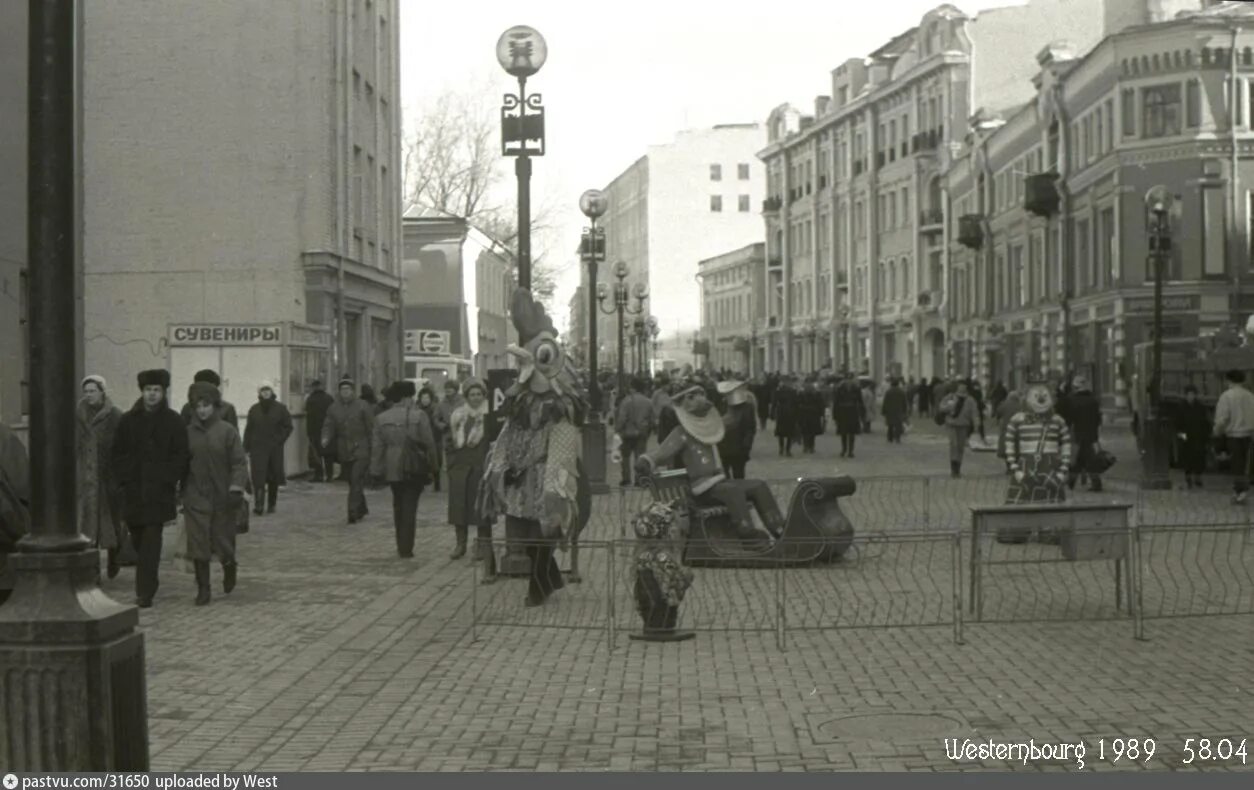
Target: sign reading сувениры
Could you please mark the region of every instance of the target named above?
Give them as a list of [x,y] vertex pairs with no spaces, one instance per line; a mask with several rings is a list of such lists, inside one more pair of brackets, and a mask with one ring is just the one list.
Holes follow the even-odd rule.
[[269,346],[282,345],[282,326],[278,324],[270,325],[234,325],[193,324],[189,325],[170,325],[169,330],[169,345],[174,346]]

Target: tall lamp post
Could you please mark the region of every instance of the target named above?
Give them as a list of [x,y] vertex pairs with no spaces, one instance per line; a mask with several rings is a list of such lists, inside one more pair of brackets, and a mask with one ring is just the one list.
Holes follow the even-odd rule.
[[542,35],[533,28],[521,25],[509,28],[498,39],[496,50],[497,59],[503,69],[518,80],[518,94],[505,94],[501,111],[502,137],[502,155],[515,158],[517,186],[518,240],[517,245],[518,283],[521,288],[531,289],[530,206],[531,157],[545,155],[544,111],[539,93],[526,95],[526,79],[540,70],[547,58],[547,45]]
[[651,374],[654,372],[652,368],[659,348],[660,325],[656,317],[651,315],[648,320],[648,329],[649,337],[645,341],[646,348],[651,347],[652,354],[648,355],[646,371]]
[[[614,267],[614,274],[617,280],[612,289],[612,304],[606,309],[606,302],[611,298],[611,290],[605,283],[597,284],[597,297],[602,309],[607,315],[617,313],[618,344],[617,349],[617,386],[620,397],[624,391],[625,377],[624,367],[625,347],[625,314],[637,315],[644,311],[644,303],[648,296],[648,288],[641,282],[630,288],[625,281],[629,273],[629,266],[620,260]],[[627,307],[632,297],[637,301],[634,309]]]
[[32,393],[30,420],[30,533],[21,539],[7,561],[16,576],[12,596],[0,609],[0,732],[0,764],[9,772],[148,771],[149,765],[144,639],[137,631],[138,609],[111,600],[99,588],[99,553],[77,529],[76,389],[65,384],[79,380],[76,363],[82,335],[74,320],[76,285],[76,210],[77,0],[31,0],[28,37],[28,170],[27,182],[30,319],[29,367]]
[[1177,208],[1175,198],[1165,186],[1159,185],[1148,190],[1145,199],[1147,232],[1149,244],[1149,262],[1154,275],[1152,371],[1148,387],[1151,414],[1141,427],[1142,489],[1161,490],[1170,488],[1169,452],[1174,432],[1168,416],[1163,412],[1161,398],[1163,326],[1163,289],[1165,274],[1164,270],[1172,254],[1172,220]]
[[597,220],[608,210],[608,199],[601,190],[591,189],[584,192],[579,199],[580,210],[589,220],[589,227],[584,230],[581,238],[580,255],[587,268],[588,284],[587,326],[591,408],[583,433],[583,450],[591,491],[596,494],[609,492],[607,478],[607,443],[602,417],[602,395],[599,382],[598,361],[597,281],[599,263],[605,260],[605,233],[603,228],[597,228]]

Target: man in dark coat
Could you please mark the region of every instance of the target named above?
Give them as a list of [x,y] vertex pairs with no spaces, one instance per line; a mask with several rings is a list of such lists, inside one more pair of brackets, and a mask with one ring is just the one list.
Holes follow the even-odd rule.
[[798,394],[790,377],[782,380],[773,394],[771,410],[773,419],[775,423],[775,435],[778,441],[780,456],[791,457],[791,449],[798,436]]
[[249,459],[254,497],[254,513],[259,516],[263,514],[262,493],[266,493],[265,512],[274,514],[277,502],[278,488],[286,483],[284,456],[284,447],[293,430],[290,413],[286,406],[277,399],[273,383],[263,381],[258,390],[258,403],[254,404],[249,411],[243,438],[243,445]]
[[1058,410],[1070,429],[1076,453],[1075,462],[1071,465],[1068,484],[1073,490],[1081,473],[1088,474],[1090,491],[1102,491],[1102,483],[1100,476],[1090,471],[1097,449],[1102,418],[1099,399],[1092,391],[1086,377],[1079,375],[1073,379],[1071,392],[1059,402]]
[[334,398],[326,392],[321,380],[314,380],[311,384],[311,391],[305,402],[305,425],[308,442],[308,462],[312,470],[312,482],[332,481],[334,477],[334,454],[332,450],[323,451],[321,447],[321,437],[328,410],[334,402]]
[[757,429],[755,418],[756,404],[754,395],[743,382],[734,380],[720,383],[718,388],[728,404],[723,416],[725,436],[717,446],[725,474],[732,479],[741,480],[745,479],[745,468],[750,456]]
[[[237,412],[235,407],[229,401],[223,400],[215,414],[219,419],[235,428],[239,429]],[[221,379],[217,372],[210,369],[203,369],[194,375],[193,383],[206,383],[210,384],[220,391],[221,387]],[[181,411],[181,416],[185,425],[190,425],[194,417],[193,404],[185,403]]]
[[902,388],[900,379],[893,379],[888,389],[885,393],[881,407],[881,411],[887,427],[887,438],[889,442],[900,443],[904,432],[904,427],[909,411],[909,402],[907,394]]
[[860,433],[865,422],[865,405],[861,389],[852,374],[846,374],[845,378],[836,388],[833,398],[833,416],[841,442],[841,457],[854,458],[856,436]]
[[343,468],[349,481],[348,508],[348,524],[355,524],[369,514],[364,491],[371,455],[371,445],[375,421],[372,406],[357,396],[355,382],[350,378],[344,377],[338,384],[339,399],[329,410],[323,428],[321,443],[324,449],[334,447],[337,459]]
[[170,373],[165,370],[149,370],[139,373],[138,382],[142,396],[119,421],[112,452],[114,478],[119,486],[124,519],[128,527],[137,556],[136,587],[137,605],[143,609],[151,606],[159,585],[159,570],[164,526],[177,518],[178,486],[187,473],[190,456],[186,423],[169,406],[166,394],[170,383]]

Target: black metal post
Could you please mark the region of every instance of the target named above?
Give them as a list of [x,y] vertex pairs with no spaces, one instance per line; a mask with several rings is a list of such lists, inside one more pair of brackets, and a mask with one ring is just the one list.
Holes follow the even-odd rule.
[[[517,246],[518,270],[518,285],[526,290],[531,290],[530,209],[530,195],[531,161],[524,144],[522,151],[515,161],[517,184],[518,237]],[[525,77],[519,77],[519,103],[520,118],[525,120],[527,103],[526,102]]]
[[624,349],[624,314],[626,306],[625,293],[625,285],[621,280],[617,285],[616,299],[617,303],[617,349],[617,394],[620,399],[624,392],[624,358],[625,354]]
[[588,332],[591,410],[599,414],[602,409],[602,397],[599,383],[598,362],[599,345],[598,336],[599,311],[597,301],[597,288],[598,264],[595,246],[596,242],[596,220],[592,218],[589,239],[589,249],[587,257],[588,279]]
[[77,0],[29,0],[28,77],[28,267],[30,274],[30,375],[32,392],[30,422],[31,531],[7,559],[16,579],[12,596],[0,609],[0,748],[0,765],[12,772],[146,771],[149,766],[143,636],[137,632],[138,609],[112,601],[99,588],[99,553],[78,530],[76,445],[77,361],[81,337],[75,324],[77,209]]

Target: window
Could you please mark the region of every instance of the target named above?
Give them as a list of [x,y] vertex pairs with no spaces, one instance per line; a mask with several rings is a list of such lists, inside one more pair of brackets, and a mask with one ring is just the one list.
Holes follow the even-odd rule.
[[737,167],[739,180],[750,180],[750,165],[747,163],[740,163]]
[[1143,136],[1149,138],[1157,138],[1177,135],[1181,134],[1181,89],[1179,83],[1142,88],[1143,120]]
[[738,212],[750,212],[750,195],[739,195],[738,200]]
[[1188,128],[1198,128],[1201,124],[1201,91],[1200,80],[1196,79],[1191,79],[1186,84],[1186,118],[1185,123]]
[[1244,120],[1245,110],[1245,94],[1247,89],[1245,81],[1238,79],[1235,100],[1235,110],[1232,109],[1234,106],[1231,87],[1231,80],[1227,80],[1226,95],[1227,102],[1230,112],[1235,112],[1235,125],[1239,127],[1246,125]]
[[721,181],[722,177],[721,164],[710,164],[710,181]]
[[722,197],[721,195],[712,195],[710,198],[710,212],[722,212],[723,208]]
[[1096,285],[1093,280],[1089,246],[1090,240],[1090,224],[1088,220],[1078,220],[1075,225],[1076,258],[1073,276],[1073,285],[1077,291]]
[[1107,100],[1105,104],[1105,110],[1106,122],[1105,127],[1106,135],[1104,143],[1105,150],[1109,151],[1114,149],[1114,132],[1115,120],[1113,104],[1113,100]]
[[1136,101],[1134,89],[1126,89],[1122,91],[1121,102],[1122,135],[1125,139],[1136,135]]
[[1101,209],[1099,217],[1099,232],[1097,252],[1106,285],[1116,283],[1119,273],[1116,271],[1114,250],[1115,244],[1115,220],[1113,208]]

